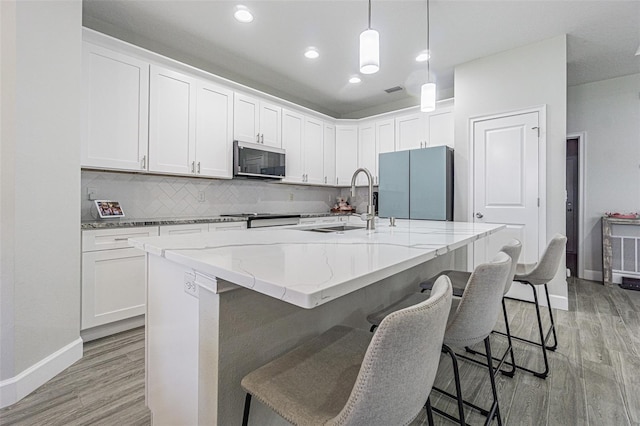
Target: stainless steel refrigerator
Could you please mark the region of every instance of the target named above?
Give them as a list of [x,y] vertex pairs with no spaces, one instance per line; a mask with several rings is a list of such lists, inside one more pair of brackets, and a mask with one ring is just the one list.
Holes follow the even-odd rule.
[[427,148],[379,154],[379,216],[412,219],[443,220],[453,220],[453,150],[446,146],[439,146]]

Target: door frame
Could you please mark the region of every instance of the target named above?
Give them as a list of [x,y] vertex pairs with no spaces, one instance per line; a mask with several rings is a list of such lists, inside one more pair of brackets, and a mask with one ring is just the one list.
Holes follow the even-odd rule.
[[[586,145],[586,133],[585,131],[567,134],[566,139],[578,139],[578,145],[579,149],[578,156],[579,165],[578,182],[579,211],[578,220],[578,270],[577,272],[578,278],[585,278],[584,255],[584,238],[585,232],[584,228],[585,220],[585,208],[587,195],[585,191]],[[591,279],[594,277],[589,277],[586,279]]]
[[[546,188],[546,140],[547,128],[546,103],[538,106],[479,116],[469,117],[469,137],[467,142],[469,151],[469,182],[468,204],[467,221],[473,222],[474,199],[475,195],[474,187],[475,181],[474,143],[475,133],[475,124],[481,121],[510,117],[511,116],[537,112],[539,119],[538,174],[539,204],[538,227],[538,233],[544,236],[544,244],[538,244],[538,253],[540,256],[546,247],[546,237],[547,233],[546,222],[546,209],[547,205]],[[474,269],[473,258],[474,260],[473,244],[469,244],[468,249],[467,262],[468,270],[472,271]]]

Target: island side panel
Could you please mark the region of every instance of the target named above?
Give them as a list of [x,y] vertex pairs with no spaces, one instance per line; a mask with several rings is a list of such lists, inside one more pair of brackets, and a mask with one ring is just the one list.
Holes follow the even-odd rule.
[[147,402],[152,414],[152,425],[198,425],[198,352],[199,338],[198,299],[185,291],[185,272],[193,273],[193,271],[160,257],[148,253],[148,285],[147,289],[146,334],[146,360]]
[[[368,330],[370,326],[366,320],[368,314],[385,306],[411,292],[419,291],[419,283],[441,271],[453,267],[453,253],[448,253],[423,264],[400,273],[364,288],[312,309],[304,309],[245,288],[239,288],[233,291],[215,294],[200,289],[199,309],[200,313],[199,408],[199,424],[231,425],[241,423],[245,395],[240,385],[241,379],[248,373],[314,336],[323,332],[338,323]],[[265,426],[286,425],[285,421],[255,400],[252,404],[250,424]],[[218,328],[217,336],[214,328]]]

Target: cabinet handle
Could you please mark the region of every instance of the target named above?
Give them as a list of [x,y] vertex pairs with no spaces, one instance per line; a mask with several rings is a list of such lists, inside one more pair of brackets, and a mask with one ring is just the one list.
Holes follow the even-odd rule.
[[261,143],[264,144],[264,134],[261,134]]
[[340,178],[336,177],[336,185],[340,184],[339,183],[338,179]]
[[191,172],[194,173],[195,173],[195,161],[192,161],[191,166]]
[[256,143],[260,143],[260,135],[259,132],[256,136]]
[[114,238],[114,241],[127,241],[128,239],[128,237],[122,237],[118,238]]
[[200,174],[201,172],[201,162],[198,162],[197,165],[197,174]]
[[145,154],[142,158],[141,163],[141,169],[146,169],[146,156]]
[[325,175],[324,180],[324,184],[327,184],[327,178]]

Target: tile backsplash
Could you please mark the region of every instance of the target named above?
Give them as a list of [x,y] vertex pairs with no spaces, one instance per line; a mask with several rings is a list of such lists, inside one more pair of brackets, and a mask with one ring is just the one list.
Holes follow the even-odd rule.
[[[149,219],[175,217],[205,217],[232,213],[255,212],[283,213],[288,212],[305,213],[328,212],[341,192],[341,188],[317,187],[284,184],[277,182],[238,179],[226,180],[150,175],[141,174],[83,170],[81,176],[81,220],[94,220],[92,209],[93,201],[88,200],[88,190],[93,191],[95,199],[119,200],[128,219]],[[360,189],[356,199],[361,198]]]

